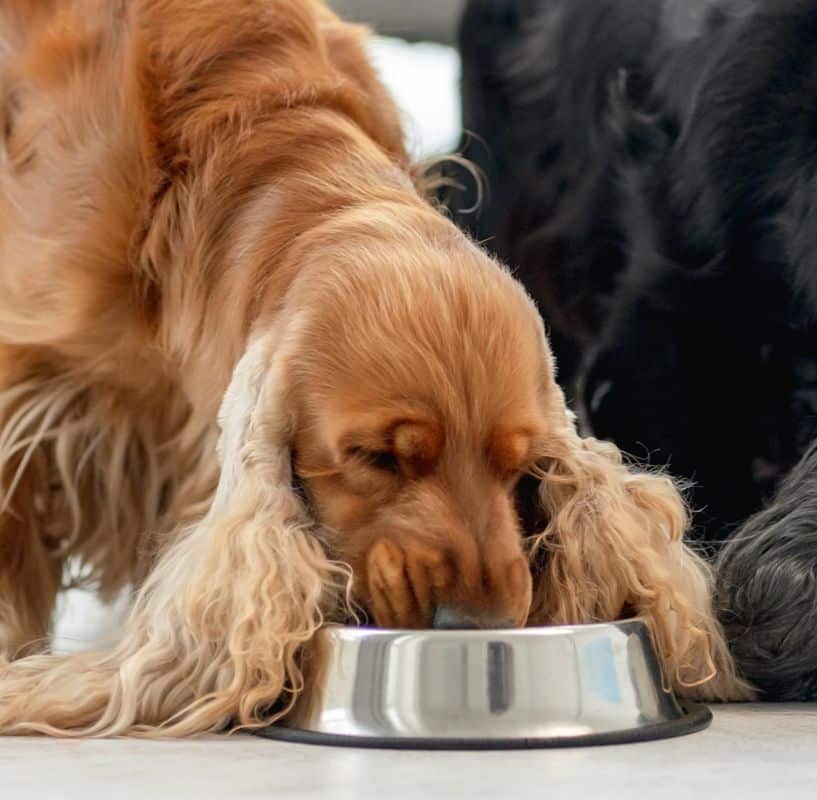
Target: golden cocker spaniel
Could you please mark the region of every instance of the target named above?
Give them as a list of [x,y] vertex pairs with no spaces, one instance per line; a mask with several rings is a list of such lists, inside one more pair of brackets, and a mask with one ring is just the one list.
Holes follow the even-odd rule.
[[[520,286],[422,197],[404,149],[398,114],[363,54],[365,31],[340,21],[317,0],[6,0],[0,14],[0,733],[168,736],[268,724],[310,688],[303,675],[312,637],[321,625],[366,613],[377,626],[426,627],[440,604],[482,625],[581,623],[641,614],[652,626],[669,680],[684,693],[713,698],[746,697],[711,613],[709,569],[682,541],[687,519],[683,502],[668,477],[631,471],[611,445],[579,438],[559,388],[540,316]],[[82,578],[107,596],[133,583],[133,607],[118,644],[111,651],[55,655],[43,647],[67,558],[84,563]],[[541,527],[523,530],[516,495],[535,479]]]

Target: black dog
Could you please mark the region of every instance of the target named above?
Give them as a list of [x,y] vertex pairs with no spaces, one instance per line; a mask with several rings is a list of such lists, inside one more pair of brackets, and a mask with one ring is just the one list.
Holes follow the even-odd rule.
[[810,288],[809,220],[802,207],[808,198],[809,136],[791,136],[791,130],[808,130],[810,77],[817,77],[809,50],[817,3],[787,0],[723,5],[704,0],[643,3],[639,0],[477,0],[469,5],[463,25],[465,125],[477,134],[467,152],[488,174],[491,193],[481,216],[460,216],[461,221],[513,265],[540,305],[553,331],[562,382],[597,434],[694,481],[698,532],[715,541],[761,506],[814,437],[817,375],[811,310],[817,305]]
[[817,90],[817,1],[609,0],[471,0],[462,26],[465,126],[475,134],[466,153],[488,173],[490,192],[481,216],[459,214],[459,220],[510,262],[539,303],[552,329],[563,384],[593,432],[692,481],[697,536],[714,547],[767,501],[771,508],[735,533],[724,555],[722,605],[741,665],[770,697],[810,697],[817,671],[817,635],[809,650],[805,633],[817,630],[817,543],[805,533],[810,518],[817,532],[817,509],[796,518],[797,558],[782,544],[774,585],[779,597],[799,592],[799,627],[762,594],[768,582],[762,561],[772,539],[787,528],[797,493],[817,488],[817,456],[806,456],[776,500],[773,492],[817,436],[817,124],[812,109]]
[[815,437],[817,330],[815,326],[817,265],[810,260],[817,243],[817,213],[809,208],[812,173],[817,165],[817,136],[809,132],[813,80],[817,80],[817,61],[810,55],[817,28],[817,3],[774,0],[746,15],[718,17],[703,34],[688,42],[666,42],[643,109],[624,107],[613,119],[628,148],[618,164],[619,218],[627,253],[604,323],[585,361],[582,398],[594,431],[634,452],[642,442],[653,457],[695,481],[699,528],[714,540],[761,505]]

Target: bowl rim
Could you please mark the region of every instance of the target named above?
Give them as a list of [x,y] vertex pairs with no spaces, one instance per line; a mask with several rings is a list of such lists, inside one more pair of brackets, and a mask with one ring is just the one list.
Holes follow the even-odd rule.
[[713,718],[711,710],[703,704],[684,701],[678,701],[684,715],[676,719],[636,727],[577,736],[497,738],[382,737],[324,733],[291,727],[279,723],[250,731],[255,735],[272,740],[294,744],[391,750],[464,751],[556,749],[629,744],[674,738],[698,732],[708,728]]
[[528,637],[569,635],[578,632],[598,632],[602,629],[614,629],[619,630],[631,627],[645,629],[652,637],[651,628],[643,617],[632,617],[616,621],[575,624],[532,626],[520,628],[448,628],[444,629],[424,628],[385,628],[367,625],[348,625],[337,623],[324,624],[319,631],[340,632],[344,635],[373,637],[416,636],[442,638],[454,636],[458,637],[481,638],[492,636],[528,638]]

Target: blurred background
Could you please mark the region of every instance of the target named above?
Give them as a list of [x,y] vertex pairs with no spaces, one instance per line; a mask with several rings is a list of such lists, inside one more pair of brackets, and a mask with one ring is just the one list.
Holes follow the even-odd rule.
[[409,146],[413,155],[420,158],[451,152],[459,145],[461,126],[460,94],[459,90],[460,62],[455,43],[458,26],[465,0],[413,0],[409,2],[390,2],[386,0],[335,0],[329,4],[345,18],[371,27],[378,35],[369,43],[372,58],[383,79],[402,109]]
[[385,36],[397,37],[410,41],[433,41],[448,44],[454,44],[459,19],[466,0],[411,0],[404,2],[397,0],[330,0],[330,6],[347,19],[369,25]]

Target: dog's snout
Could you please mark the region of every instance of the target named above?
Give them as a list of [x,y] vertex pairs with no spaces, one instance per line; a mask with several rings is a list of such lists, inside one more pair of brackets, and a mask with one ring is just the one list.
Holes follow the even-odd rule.
[[495,547],[488,553],[480,553],[472,546],[455,551],[451,548],[437,549],[415,537],[407,537],[399,541],[388,538],[379,539],[370,550],[367,557],[366,602],[379,626],[419,628],[431,626],[438,629],[504,628],[523,626],[526,622],[532,599],[532,580],[528,563],[521,553],[502,558]]
[[436,608],[433,618],[433,627],[439,629],[509,628],[525,625],[531,602],[532,583],[529,566],[526,559],[520,554],[510,558],[503,558],[496,551],[478,555],[475,563],[464,561],[456,562],[455,574],[457,578],[452,584],[449,591],[438,595]]

